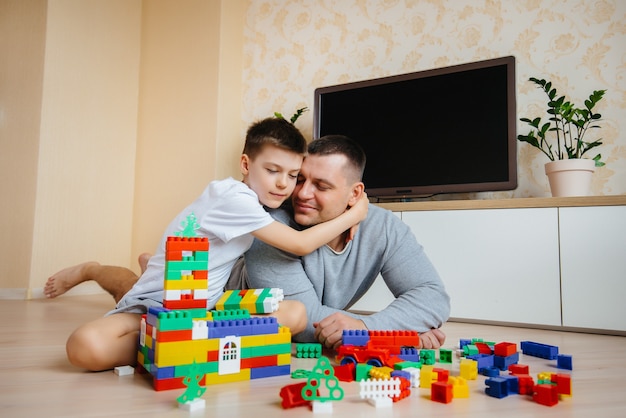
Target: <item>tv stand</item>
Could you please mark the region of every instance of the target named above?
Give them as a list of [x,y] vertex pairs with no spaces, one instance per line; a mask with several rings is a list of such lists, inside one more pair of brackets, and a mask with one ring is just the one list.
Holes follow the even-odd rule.
[[[463,321],[504,323],[543,328],[572,329],[626,335],[626,304],[622,301],[626,290],[626,265],[623,252],[626,247],[626,195],[589,197],[410,202],[383,203],[378,205],[396,212],[410,227],[439,272],[451,297],[452,317]],[[381,302],[380,288],[375,288],[376,295],[368,299],[369,293],[353,307],[359,310],[379,310],[392,300],[392,296]]]

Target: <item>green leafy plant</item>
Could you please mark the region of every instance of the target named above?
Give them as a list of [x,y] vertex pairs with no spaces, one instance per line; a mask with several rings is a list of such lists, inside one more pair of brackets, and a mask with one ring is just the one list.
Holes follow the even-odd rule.
[[[305,112],[309,110],[308,107],[304,107],[297,110],[294,114],[290,119],[291,123],[294,124],[301,115]],[[284,117],[281,113],[277,112],[274,112],[274,116],[277,118],[284,119]]]
[[[590,142],[582,140],[589,129],[600,128],[596,123],[601,119],[601,114],[595,113],[593,109],[603,97],[607,90],[595,90],[584,103],[584,108],[577,107],[563,96],[557,97],[558,93],[550,81],[530,77],[529,81],[535,83],[537,87],[543,90],[548,97],[547,110],[549,117],[549,122],[543,123],[540,117],[532,119],[520,117],[520,121],[527,123],[532,128],[527,135],[518,135],[517,140],[526,142],[542,151],[551,161],[567,159],[580,159],[588,151],[602,144],[601,139]],[[593,159],[597,167],[605,165],[601,160],[601,154],[597,154]],[[549,141],[556,138],[556,147]],[[548,139],[549,132],[555,132]]]

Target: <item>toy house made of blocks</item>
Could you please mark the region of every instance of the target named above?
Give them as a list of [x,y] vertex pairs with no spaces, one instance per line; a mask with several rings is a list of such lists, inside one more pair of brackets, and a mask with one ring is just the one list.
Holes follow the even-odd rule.
[[138,356],[138,365],[152,375],[155,391],[185,388],[184,378],[190,374],[192,369],[199,370],[203,378],[198,382],[201,386],[289,374],[291,354],[291,334],[289,328],[279,325],[274,317],[251,317],[250,313],[266,313],[275,311],[282,296],[280,289],[253,289],[226,292],[217,303],[216,310],[206,311],[207,298],[209,243],[206,238],[188,237],[169,237],[166,243],[166,258],[163,308],[149,308],[148,314],[142,315]]

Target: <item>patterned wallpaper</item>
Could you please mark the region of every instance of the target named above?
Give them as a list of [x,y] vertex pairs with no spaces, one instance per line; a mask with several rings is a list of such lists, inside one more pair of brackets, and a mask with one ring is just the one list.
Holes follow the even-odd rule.
[[[597,109],[603,115],[602,128],[590,133],[588,139],[603,137],[604,145],[599,148],[607,165],[596,171],[592,185],[592,195],[626,195],[626,0],[310,0],[249,0],[244,31],[243,118],[249,121],[280,111],[286,115],[303,106],[313,107],[313,91],[317,87],[411,72],[510,55],[517,59],[517,100],[518,116],[542,116],[545,105],[543,93],[527,80],[530,76],[551,79],[560,92],[579,105],[595,89],[609,90]],[[513,191],[436,197],[440,199],[476,198],[541,197],[550,195],[548,182],[543,170],[547,158],[532,147],[518,143],[518,188]],[[308,112],[297,124],[309,139],[312,135],[312,113]],[[527,133],[525,125],[518,121],[518,132]]]

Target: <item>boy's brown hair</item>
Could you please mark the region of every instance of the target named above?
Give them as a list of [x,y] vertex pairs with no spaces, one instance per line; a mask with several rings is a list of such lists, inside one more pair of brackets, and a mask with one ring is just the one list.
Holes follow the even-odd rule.
[[260,153],[265,145],[270,144],[285,150],[300,154],[305,154],[307,147],[306,140],[299,130],[290,122],[281,118],[270,117],[256,122],[250,126],[247,132],[243,153],[248,155],[252,160]]

